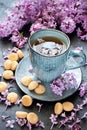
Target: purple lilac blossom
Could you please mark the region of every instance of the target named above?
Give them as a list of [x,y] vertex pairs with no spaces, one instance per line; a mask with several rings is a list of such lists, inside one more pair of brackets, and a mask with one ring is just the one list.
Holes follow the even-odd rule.
[[51,85],[50,83],[50,86],[53,92],[57,95],[58,95],[62,96],[62,92],[65,90],[64,85],[61,80],[62,79],[57,79],[53,81]]
[[83,109],[83,105],[82,104],[78,105],[77,103],[77,108],[74,108],[74,112],[76,113],[81,110]]
[[[12,10],[8,11],[6,11],[7,13],[7,18],[2,22],[1,20],[0,27],[0,37],[6,37],[11,34],[17,29],[17,30],[21,30],[23,26],[29,23],[32,25],[30,31],[31,29],[31,34],[36,30],[44,28],[44,27],[49,28],[56,28],[58,24],[58,28],[59,28],[66,33],[71,33],[76,29],[80,28],[81,32],[76,35],[80,34],[79,36],[82,40],[86,40],[87,38],[87,1],[85,0],[57,0],[59,1],[53,0],[40,0],[42,1],[34,0],[22,0],[18,2],[17,2],[16,6],[15,4]],[[37,21],[37,26],[35,26],[35,25]],[[41,21],[38,20],[41,19]],[[33,22],[33,26],[32,24]]]
[[1,96],[0,97],[0,102],[2,102],[6,101],[6,98]]
[[6,121],[7,123],[6,122],[6,127],[13,128],[14,128],[14,126],[15,120],[10,120]]
[[13,33],[13,31],[17,29],[18,30],[19,30],[29,21],[29,17],[27,17],[26,10],[25,11],[26,7],[25,9],[26,4],[25,6],[24,1],[25,0],[19,2],[19,3],[14,6],[12,10],[8,11],[7,12],[8,17],[2,22],[3,24],[0,23],[0,37],[6,37],[11,34]]
[[76,124],[73,126],[74,130],[81,130],[81,128],[80,124]]
[[57,117],[58,119],[58,115],[52,114],[51,114],[50,118],[49,118],[52,124],[50,129],[53,129],[53,126],[58,124]]
[[87,99],[86,97],[83,101],[83,103],[79,105],[78,103],[76,108],[74,108],[73,112],[74,110],[75,114],[84,108],[82,107],[86,105],[87,105]]
[[[74,121],[74,123],[72,125],[68,124],[68,130],[80,130],[79,128],[81,128],[80,124],[78,124],[82,121],[80,120],[82,119],[76,118],[76,113],[72,112],[70,116],[66,116],[66,114],[60,122],[59,128],[63,126],[66,126],[66,124],[71,122]],[[75,121],[75,119],[76,119],[76,120]],[[75,129],[73,129],[73,128],[74,128]]]
[[80,97],[82,97],[87,94],[87,82],[85,82],[81,84],[79,88],[79,93]]
[[72,125],[68,125],[68,130],[81,130],[80,121],[81,123],[81,121],[78,117],[76,120]]
[[87,99],[86,97],[83,101],[83,105],[82,103],[83,107],[85,105],[87,105]]
[[66,125],[69,121],[68,117],[67,117],[62,120],[60,122],[59,128]]
[[54,80],[53,81],[50,85],[50,87],[55,94],[58,95],[62,96],[62,95],[65,89],[66,90],[71,89],[76,87],[77,83],[75,76],[71,73],[66,73],[62,75],[61,76]]
[[77,82],[74,74],[72,73],[64,73],[61,77],[62,83],[63,81],[64,86],[68,91],[69,87],[71,88],[75,88],[77,86]]
[[75,120],[76,114],[75,112],[71,112],[71,116],[70,114],[69,119],[71,121]]
[[7,118],[11,117],[9,115],[5,116],[7,115],[2,115],[1,117],[4,122]]
[[66,113],[64,111],[62,114],[61,112],[61,117],[65,117],[64,118],[66,117]]
[[0,102],[5,102],[6,101],[7,93],[8,95],[8,90],[4,90],[6,91],[0,93]]
[[31,35],[35,32],[41,29],[45,29],[48,28],[41,23],[42,21],[42,19],[39,19],[33,23],[30,28]]
[[61,30],[66,33],[71,33],[75,30],[76,26],[75,22],[72,18],[68,17],[67,17],[63,20],[62,21],[60,27]]
[[81,119],[87,119],[87,112],[85,112],[83,116],[82,115]]
[[45,128],[45,126],[43,122],[42,121],[38,121],[40,122],[37,122],[35,126],[38,127]]
[[8,101],[7,100],[5,101],[6,109],[10,106],[13,105]]
[[23,126],[27,123],[27,121],[24,117],[23,119],[21,118],[17,118],[16,116],[16,121],[18,124],[18,125],[22,127]]
[[72,125],[68,125],[68,130],[81,130],[81,126],[78,124],[73,125],[75,126]]
[[29,130],[32,130],[32,125],[28,122],[27,121],[27,126]]
[[36,106],[38,106],[38,112],[40,112],[43,105],[44,104],[37,103]]
[[25,36],[24,38],[23,35],[19,32],[17,31],[19,30],[15,30],[12,34],[12,37],[11,35],[10,40],[14,43],[16,43],[16,45],[19,49],[24,47],[24,45],[27,41],[28,40]]
[[8,89],[3,92],[1,92],[1,94],[4,98],[7,97],[8,93]]

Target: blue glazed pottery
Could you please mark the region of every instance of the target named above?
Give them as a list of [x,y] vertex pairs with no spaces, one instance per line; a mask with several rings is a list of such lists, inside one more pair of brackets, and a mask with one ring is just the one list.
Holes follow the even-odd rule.
[[[50,29],[45,29],[38,31],[33,34],[29,37],[29,42],[28,40],[29,46],[29,54],[32,66],[33,66],[34,71],[38,78],[39,79],[45,82],[49,82],[53,80],[59,76],[63,73],[64,73],[65,70],[71,69],[78,68],[84,65],[86,61],[86,57],[84,53],[82,52],[84,51],[76,50],[71,50],[70,52],[70,40],[68,36],[64,33],[58,30]],[[33,49],[33,45],[34,41],[38,39],[38,38],[41,39],[44,37],[54,37],[60,39],[64,43],[66,47],[65,51],[61,54],[54,56],[46,56],[39,53]],[[72,59],[70,58],[75,56],[77,56],[82,58],[82,61],[73,66],[72,67],[71,62],[72,62],[74,61],[66,62],[69,61],[69,59]],[[68,63],[70,64],[67,64]]]

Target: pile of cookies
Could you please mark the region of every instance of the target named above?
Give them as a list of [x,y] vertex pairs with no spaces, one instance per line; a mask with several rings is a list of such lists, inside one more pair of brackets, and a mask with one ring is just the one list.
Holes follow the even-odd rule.
[[54,107],[54,113],[58,115],[62,113],[63,111],[63,110],[67,112],[69,112],[73,110],[74,108],[74,106],[72,102],[67,101],[62,103],[58,102],[56,103]]
[[[22,119],[26,118],[27,121],[32,124],[36,124],[37,123],[39,119],[37,114],[33,112],[28,113],[23,111],[16,111],[16,113],[15,113],[17,118],[21,118]],[[6,97],[6,100],[12,104],[14,103],[15,104],[17,102],[18,98],[18,94],[14,92],[9,92]],[[26,107],[28,107],[32,105],[33,100],[30,96],[26,95],[24,95],[21,100],[22,105]],[[7,82],[6,84],[4,81],[1,81],[0,84],[0,93],[5,92],[8,88]]]
[[37,123],[39,120],[39,118],[37,114],[33,112],[30,112],[28,113],[24,111],[16,111],[15,115],[16,115],[17,118],[22,119],[27,119],[28,122],[33,125]]
[[[15,114],[18,119],[26,119],[29,123],[33,125],[37,123],[39,120],[39,119],[38,115],[34,112],[30,112],[28,113],[24,111],[16,111],[16,113]],[[33,101],[32,97],[28,95],[25,95],[21,98],[21,102],[23,106],[27,107],[31,106]]]
[[[4,97],[4,102],[6,100],[11,103],[16,103],[18,99],[18,94],[17,94],[14,92],[8,92],[8,88],[9,88],[7,83],[3,81],[1,81],[0,84],[0,95],[3,100]],[[4,93],[6,92],[6,94],[4,96],[3,93]]]
[[43,87],[43,85],[38,83],[38,82],[33,80],[32,78],[28,76],[24,76],[21,80],[22,85],[23,85],[27,87],[28,87],[29,91],[33,91],[37,94],[41,94],[45,93],[46,89],[44,85]]
[[14,75],[14,73],[13,73],[16,69],[18,65],[18,61],[22,59],[24,56],[23,52],[19,49],[18,48],[16,52],[12,52],[9,54],[8,55],[6,60],[5,61],[3,66],[4,66],[3,78],[7,80],[10,80]]
[[[11,103],[13,104],[14,102],[14,104],[18,101],[19,97],[17,93],[15,92],[8,92],[6,95],[6,100]],[[27,107],[31,106],[33,101],[32,97],[28,95],[23,95],[25,96],[22,96],[21,100],[20,100],[23,106]],[[8,90],[9,86],[8,88],[7,82],[6,84],[4,81],[1,81],[0,84],[0,94],[1,94],[7,90]],[[3,95],[2,94],[2,96],[3,96]]]

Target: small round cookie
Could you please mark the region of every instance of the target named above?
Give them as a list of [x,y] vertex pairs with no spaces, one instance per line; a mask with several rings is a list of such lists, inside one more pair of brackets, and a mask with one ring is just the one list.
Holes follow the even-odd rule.
[[28,86],[32,80],[32,78],[28,76],[24,76],[21,80],[21,82],[24,86],[28,87]]
[[18,62],[16,61],[12,61],[11,70],[14,71],[15,71],[18,65]]
[[3,73],[3,78],[8,80],[12,78],[13,74],[13,71],[9,70],[5,70]]
[[18,95],[14,92],[10,92],[9,94],[8,92],[7,99],[8,101],[12,103],[16,103],[16,102],[18,99]]
[[6,70],[10,70],[11,68],[12,61],[8,59],[4,62],[4,69]]
[[27,114],[29,113],[22,111],[16,111],[16,113],[15,114],[17,118],[23,118],[21,119],[26,118],[27,118]]
[[32,124],[36,124],[37,123],[39,119],[36,113],[32,112],[31,112],[27,114],[27,118],[28,122],[30,122]]
[[18,57],[20,59],[24,58],[24,54],[23,53],[20,49],[17,51]]
[[37,83],[39,82],[34,81],[30,82],[30,84],[28,85],[28,89],[31,90],[33,90],[38,87],[39,84]]
[[12,61],[18,61],[18,57],[17,53],[12,52],[12,54],[11,52],[8,56],[8,59]]
[[2,81],[1,83],[0,81],[0,93],[5,91],[8,87],[6,83]]
[[39,84],[39,86],[34,89],[34,92],[37,94],[41,94],[45,93],[46,89],[43,85]]
[[31,106],[33,101],[31,97],[27,95],[24,95],[21,100],[23,106],[27,107]]
[[59,102],[57,102],[54,107],[54,113],[58,115],[62,113],[63,109],[63,105]]
[[61,105],[63,105],[63,109],[68,112],[73,110],[74,106],[74,104],[68,101],[65,102]]

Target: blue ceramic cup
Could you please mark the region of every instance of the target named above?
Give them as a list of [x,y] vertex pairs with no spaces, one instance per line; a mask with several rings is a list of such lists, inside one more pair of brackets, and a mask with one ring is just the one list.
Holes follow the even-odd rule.
[[[28,40],[29,46],[29,54],[31,62],[32,65],[35,73],[38,79],[39,79],[45,82],[50,82],[59,76],[67,70],[72,69],[78,68],[84,65],[86,61],[86,57],[84,53],[82,52],[84,51],[76,50],[69,50],[70,46],[70,40],[68,36],[64,33],[60,31],[52,29],[44,29],[39,31],[38,31],[33,34],[29,37],[29,42]],[[38,38],[41,39],[44,37],[54,37],[59,39],[65,43],[66,47],[65,51],[61,54],[54,56],[46,56],[39,53],[33,49],[33,45],[34,41],[38,39]],[[72,60],[73,58],[71,57],[80,57],[82,60],[80,62],[73,65],[73,60]]]

